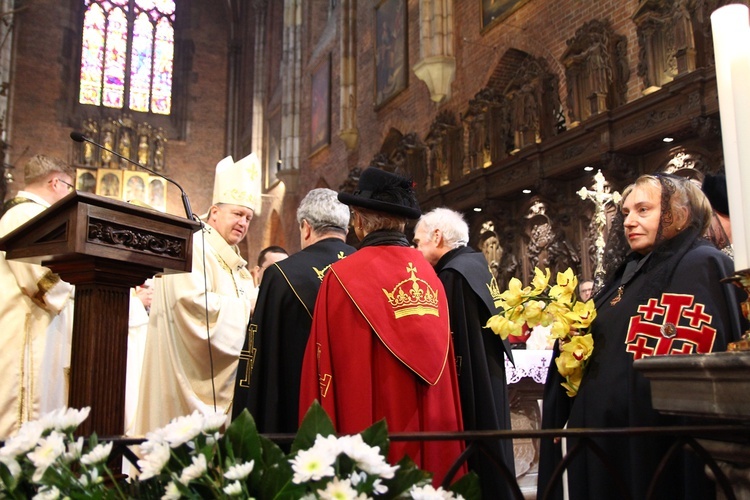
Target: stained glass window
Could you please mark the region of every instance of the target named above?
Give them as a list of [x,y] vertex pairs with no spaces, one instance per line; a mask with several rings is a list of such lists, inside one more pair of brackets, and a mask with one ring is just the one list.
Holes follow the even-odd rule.
[[79,103],[169,115],[172,103],[172,80],[174,53],[174,32],[175,0],[84,0],[85,12],[83,24]]

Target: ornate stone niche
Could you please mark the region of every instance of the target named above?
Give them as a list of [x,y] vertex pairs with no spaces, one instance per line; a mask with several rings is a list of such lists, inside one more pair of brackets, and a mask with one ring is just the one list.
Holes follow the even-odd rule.
[[553,221],[547,213],[549,207],[547,202],[535,196],[531,201],[526,213],[525,234],[526,243],[525,252],[525,276],[533,276],[534,267],[542,269],[549,267],[552,272],[562,272],[570,267],[576,275],[580,274],[580,257],[564,231],[561,223]]
[[514,151],[539,142],[546,138],[556,135],[558,130],[558,116],[560,108],[557,79],[548,69],[546,61],[542,58],[536,59],[528,58],[523,61],[503,93],[509,102],[510,127],[514,140]]
[[418,192],[425,192],[428,184],[426,157],[426,148],[414,132],[404,135],[396,129],[391,129],[381,146],[380,152],[375,155],[369,165],[399,174],[412,179]]
[[458,180],[462,175],[463,152],[462,143],[462,127],[458,125],[454,115],[449,111],[445,110],[440,112],[431,126],[425,142],[429,151],[428,171],[429,179],[429,188],[436,188],[448,184],[454,180]]
[[695,70],[696,66],[696,49],[694,25],[697,13],[702,4],[702,0],[641,0],[632,20],[636,23],[639,46],[638,74],[644,81],[644,92],[648,93],[671,81],[677,76]]
[[466,148],[467,156],[466,172],[486,168],[508,156],[509,151],[513,149],[510,131],[509,108],[505,97],[499,92],[492,88],[484,88],[477,93],[469,103],[469,107],[463,119],[465,127],[467,140]]
[[[164,130],[160,128],[156,129],[147,123],[139,123],[135,121],[128,115],[124,115],[120,118],[99,120],[92,118],[85,119],[81,125],[81,129],[85,135],[94,141],[136,162],[158,171],[163,171],[165,167],[165,149],[167,141]],[[73,151],[73,162],[76,166],[90,168],[119,168],[132,170],[138,168],[105,150],[98,148],[87,142],[82,142]]]
[[570,124],[575,124],[601,112],[612,109],[626,102],[627,83],[630,74],[626,57],[627,51],[627,37],[617,35],[612,31],[608,21],[592,20],[577,31],[574,38],[567,40],[568,48],[563,55],[562,60],[565,69],[568,92],[567,101]]

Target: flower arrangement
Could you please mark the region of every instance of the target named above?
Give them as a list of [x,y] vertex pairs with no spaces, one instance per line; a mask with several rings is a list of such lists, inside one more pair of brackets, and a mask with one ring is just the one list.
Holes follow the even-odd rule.
[[430,473],[419,470],[407,456],[394,466],[384,459],[388,449],[387,428],[382,420],[359,434],[336,437],[332,423],[319,404],[314,403],[308,412],[291,447],[291,452],[287,455],[273,442],[260,435],[250,414],[246,410],[227,427],[223,436],[218,432],[226,422],[226,415],[219,413],[204,415],[197,412],[175,419],[163,428],[148,434],[140,447],[140,476],[129,482],[117,477],[108,466],[113,443],[99,443],[95,434],[89,438],[84,452],[84,437],[73,437],[73,432],[88,416],[90,409],[61,409],[26,424],[0,448],[0,498],[71,499],[178,498],[341,499],[392,498],[439,499],[479,498],[476,474],[468,474],[455,483],[449,491],[432,487]]
[[557,273],[556,284],[550,285],[551,272],[547,267],[544,272],[535,267],[534,276],[530,285],[525,287],[518,278],[511,279],[507,290],[500,294],[500,306],[504,311],[491,317],[486,326],[505,340],[510,335],[520,335],[524,327],[533,328],[538,325],[551,326],[550,336],[558,340],[560,344],[560,353],[555,361],[559,372],[566,380],[562,385],[566,390],[567,395],[571,397],[576,395],[588,360],[593,352],[594,344],[589,328],[596,315],[596,311],[593,300],[583,302],[578,299],[576,293],[578,281],[570,267],[563,273]]

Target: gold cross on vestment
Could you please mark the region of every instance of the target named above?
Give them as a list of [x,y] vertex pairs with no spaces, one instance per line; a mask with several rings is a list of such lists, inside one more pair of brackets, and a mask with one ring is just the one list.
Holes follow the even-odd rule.
[[[242,350],[239,357],[240,363],[246,359],[247,363],[243,378],[239,382],[240,387],[249,387],[250,378],[253,370],[255,357],[257,349],[254,346],[254,338],[257,331],[257,324],[250,324],[247,331],[248,339],[248,350]],[[238,372],[240,372],[240,368],[238,366]]]

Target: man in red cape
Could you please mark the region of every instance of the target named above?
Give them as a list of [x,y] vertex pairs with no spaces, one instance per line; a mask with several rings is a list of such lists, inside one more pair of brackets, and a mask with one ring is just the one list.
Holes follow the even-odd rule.
[[[368,168],[361,175],[355,194],[339,193],[339,200],[352,207],[354,228],[361,243],[360,250],[347,258],[332,265],[321,286],[315,308],[312,327],[303,362],[300,398],[300,420],[314,399],[318,399],[331,418],[338,432],[348,434],[358,433],[377,421],[385,418],[389,432],[463,431],[459,392],[449,325],[448,308],[443,287],[431,266],[418,251],[410,247],[404,233],[406,219],[417,219],[421,214],[409,180],[376,168]],[[433,484],[440,485],[450,467],[464,448],[463,441],[391,442],[388,458],[393,464],[407,454],[422,469],[433,473]]]

